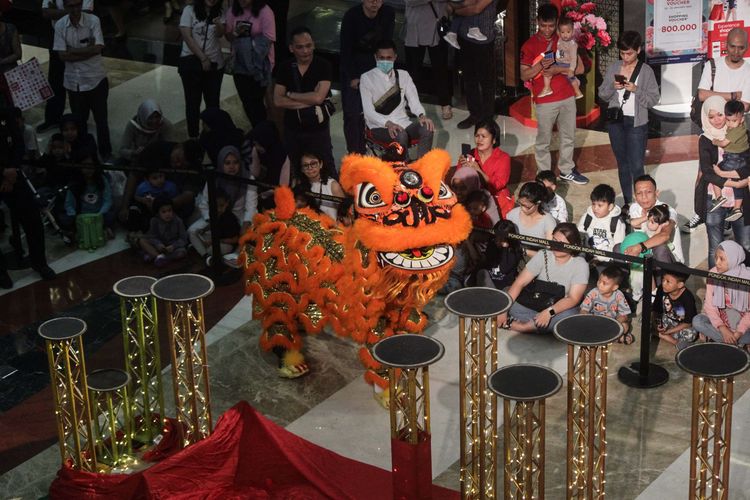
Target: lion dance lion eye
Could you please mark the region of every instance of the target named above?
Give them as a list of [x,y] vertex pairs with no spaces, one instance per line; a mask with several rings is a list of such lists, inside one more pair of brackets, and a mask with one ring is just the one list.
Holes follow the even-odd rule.
[[449,188],[442,182],[441,182],[438,195],[438,199],[445,199],[450,198],[454,195],[453,194]]
[[367,208],[376,208],[385,206],[385,202],[383,200],[381,195],[373,184],[369,183],[365,183],[360,187],[357,202],[360,207]]

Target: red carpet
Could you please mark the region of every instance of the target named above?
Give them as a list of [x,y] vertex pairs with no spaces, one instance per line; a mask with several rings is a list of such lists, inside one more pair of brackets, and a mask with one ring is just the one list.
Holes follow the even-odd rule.
[[[392,498],[391,472],[346,458],[311,443],[287,431],[259,414],[247,402],[240,402],[221,416],[213,434],[208,438],[177,453],[142,472],[130,475],[108,475],[88,473],[65,468],[60,470],[50,489],[50,499],[166,498],[175,499],[336,499],[379,500]],[[459,499],[458,492],[433,486],[432,499]]]

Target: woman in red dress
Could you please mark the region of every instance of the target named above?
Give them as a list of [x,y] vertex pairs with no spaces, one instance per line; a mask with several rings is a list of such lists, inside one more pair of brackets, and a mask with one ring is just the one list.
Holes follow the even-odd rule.
[[491,119],[483,119],[476,124],[474,137],[476,145],[471,154],[460,158],[458,164],[458,168],[468,167],[477,171],[486,187],[494,198],[503,218],[515,206],[515,201],[507,186],[511,171],[510,156],[499,148],[500,138],[500,131],[496,122]]

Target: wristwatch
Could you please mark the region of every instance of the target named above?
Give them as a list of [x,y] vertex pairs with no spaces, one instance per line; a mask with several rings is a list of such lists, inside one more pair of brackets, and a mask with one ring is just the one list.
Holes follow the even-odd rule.
[[641,249],[641,253],[644,253],[648,251],[649,249],[642,241],[640,244]]
[[550,317],[554,317],[556,314],[556,310],[555,312],[554,308],[549,308],[548,311],[550,315]]

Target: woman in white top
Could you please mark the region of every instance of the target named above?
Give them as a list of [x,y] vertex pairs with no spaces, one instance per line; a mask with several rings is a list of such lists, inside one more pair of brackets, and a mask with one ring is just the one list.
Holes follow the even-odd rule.
[[[346,196],[338,182],[334,178],[329,178],[326,172],[322,169],[323,163],[322,158],[314,153],[305,152],[301,157],[301,162],[295,183],[295,187],[300,186],[307,191],[316,195],[325,195],[343,198]],[[338,202],[322,199],[315,199],[319,206],[320,211],[332,218],[337,221]]]
[[[549,191],[542,184],[535,182],[527,182],[522,186],[518,196],[518,202],[519,206],[513,209],[507,214],[506,219],[511,221],[516,224],[519,234],[544,239],[551,239],[553,230],[558,222],[549,214],[544,212],[543,206],[549,199]],[[537,252],[526,246],[524,248],[528,255],[533,255]]]
[[185,98],[185,106],[188,134],[191,139],[197,138],[199,134],[199,120],[201,100],[205,101],[206,107],[220,107],[220,92],[223,75],[224,60],[219,43],[220,38],[224,36],[224,21],[221,0],[194,0],[193,4],[185,7],[181,16],[179,28],[183,40],[181,56],[178,62],[178,71],[182,80]]

